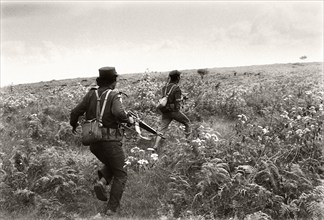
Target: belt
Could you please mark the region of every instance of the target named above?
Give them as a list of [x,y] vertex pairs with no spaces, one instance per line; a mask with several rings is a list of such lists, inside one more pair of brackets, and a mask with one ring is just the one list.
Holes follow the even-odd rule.
[[109,128],[103,127],[102,130],[103,140],[114,141],[121,141],[123,137],[123,133],[121,129],[117,128]]

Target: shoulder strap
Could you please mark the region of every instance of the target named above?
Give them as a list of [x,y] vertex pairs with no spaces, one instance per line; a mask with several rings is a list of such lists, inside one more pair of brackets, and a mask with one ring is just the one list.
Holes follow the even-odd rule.
[[97,98],[97,102],[96,113],[96,118],[99,119],[100,115],[100,98],[98,93],[98,89],[95,89],[95,93]]
[[[171,89],[169,91],[166,96],[169,96],[171,93],[173,89],[176,85],[172,85]],[[166,90],[167,92],[167,87]]]
[[109,89],[106,94],[103,105],[101,111],[99,118],[99,121],[101,121],[103,116],[104,112],[107,102],[108,97],[110,93],[112,90]]

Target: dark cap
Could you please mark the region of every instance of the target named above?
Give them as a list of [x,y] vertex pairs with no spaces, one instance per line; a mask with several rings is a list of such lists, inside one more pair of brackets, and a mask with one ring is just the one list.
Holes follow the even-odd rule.
[[104,79],[110,79],[114,77],[117,77],[118,75],[115,69],[115,67],[103,67],[99,69],[99,78]]
[[169,75],[170,77],[175,76],[180,76],[181,74],[181,72],[177,70],[174,70],[170,72]]

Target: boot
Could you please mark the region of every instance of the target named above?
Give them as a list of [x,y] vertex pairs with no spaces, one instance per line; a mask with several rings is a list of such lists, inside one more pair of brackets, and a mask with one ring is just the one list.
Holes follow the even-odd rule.
[[104,183],[102,182],[104,181],[99,180],[94,186],[94,190],[97,198],[102,201],[106,201],[108,200],[107,197],[107,193],[105,187],[106,187]]

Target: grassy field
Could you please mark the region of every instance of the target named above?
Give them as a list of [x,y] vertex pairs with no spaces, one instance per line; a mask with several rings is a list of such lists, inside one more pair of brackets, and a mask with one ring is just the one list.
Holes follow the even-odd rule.
[[[205,69],[203,74],[198,74],[198,70],[183,70],[180,86],[189,99],[184,103],[182,111],[186,113],[192,122],[193,134],[188,144],[185,140],[182,127],[173,121],[162,144],[163,148],[156,161],[148,149],[154,142],[139,139],[134,131],[126,131],[125,150],[127,156],[129,177],[117,219],[280,219],[324,219],[324,204],[323,111],[323,63],[290,63],[256,66]],[[100,164],[87,148],[81,145],[79,135],[72,135],[69,120],[70,111],[81,99],[95,81],[93,77],[24,84],[2,88],[0,92],[0,174],[0,211],[3,219],[102,219],[97,215],[106,205],[96,199],[91,187],[96,179],[96,170]],[[167,73],[152,72],[120,75],[117,89],[128,94],[123,100],[126,109],[137,112],[142,119],[153,127],[157,128],[160,115],[154,106],[160,96],[160,88],[166,83]]]

